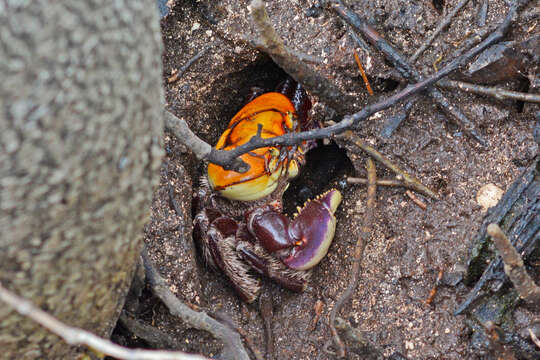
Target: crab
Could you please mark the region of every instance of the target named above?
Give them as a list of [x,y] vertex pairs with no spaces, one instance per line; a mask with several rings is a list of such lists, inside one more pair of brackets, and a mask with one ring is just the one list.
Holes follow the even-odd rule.
[[[262,284],[256,274],[262,275],[293,291],[300,292],[306,289],[310,276],[310,270],[322,260],[326,254],[334,236],[336,224],[335,212],[341,201],[341,195],[338,190],[332,189],[305,203],[291,219],[282,213],[282,197],[290,180],[296,176],[305,161],[305,152],[314,146],[314,142],[305,142],[295,147],[267,147],[254,150],[241,156],[242,160],[250,165],[250,171],[243,173],[226,170],[215,164],[208,164],[207,175],[202,177],[200,187],[194,198],[194,239],[206,264],[225,275],[241,298],[249,303],[257,299]],[[307,115],[312,103],[303,88],[291,79],[287,79],[277,91],[256,96],[235,115],[216,144],[216,148],[228,150],[245,143],[257,134],[264,138],[279,136],[289,132],[314,128]]]

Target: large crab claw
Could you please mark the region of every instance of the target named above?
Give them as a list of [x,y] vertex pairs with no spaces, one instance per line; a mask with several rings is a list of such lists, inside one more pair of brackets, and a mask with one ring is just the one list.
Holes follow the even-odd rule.
[[342,199],[341,193],[335,188],[305,203],[292,221],[284,215],[280,213],[278,209],[269,205],[257,209],[247,214],[248,230],[267,251],[276,254],[284,264],[293,269],[300,270],[307,270],[318,264],[327,253],[335,232],[336,220],[334,214]]

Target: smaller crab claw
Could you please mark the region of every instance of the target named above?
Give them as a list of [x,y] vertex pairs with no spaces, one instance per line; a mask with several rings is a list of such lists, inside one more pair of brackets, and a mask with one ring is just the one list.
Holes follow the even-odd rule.
[[282,262],[290,268],[298,270],[307,270],[318,264],[327,253],[335,232],[336,220],[334,214],[342,199],[341,193],[337,189],[333,189],[306,203],[292,221],[285,216],[268,206],[263,207],[253,211],[247,215],[248,229],[257,240],[267,251],[276,253],[281,258]]

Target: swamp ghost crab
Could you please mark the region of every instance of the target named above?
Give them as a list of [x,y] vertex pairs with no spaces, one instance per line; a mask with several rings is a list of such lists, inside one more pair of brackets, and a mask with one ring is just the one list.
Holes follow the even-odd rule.
[[[318,264],[326,254],[333,238],[336,224],[335,212],[342,198],[338,190],[332,189],[305,203],[294,216],[292,220],[282,213],[282,196],[290,180],[297,175],[305,160],[305,153],[316,143],[305,142],[297,146],[267,147],[254,150],[241,156],[242,160],[250,165],[250,169],[246,174],[225,170],[220,166],[209,163],[207,176],[202,178],[200,188],[194,199],[194,239],[206,263],[227,277],[241,298],[247,302],[255,301],[260,291],[260,281],[252,273],[258,273],[291,290],[301,292],[307,285],[311,268]],[[312,104],[302,87],[291,79],[287,79],[277,91],[256,96],[235,115],[218,141],[216,149],[230,150],[245,143],[259,133],[264,138],[279,136],[289,132],[314,128],[307,115]]]

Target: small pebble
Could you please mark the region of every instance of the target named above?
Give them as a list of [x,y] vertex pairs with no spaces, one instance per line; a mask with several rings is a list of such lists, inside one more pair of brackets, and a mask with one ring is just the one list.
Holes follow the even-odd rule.
[[482,208],[484,212],[491,207],[495,206],[501,198],[504,193],[502,189],[491,183],[485,185],[480,188],[476,196],[476,201]]

